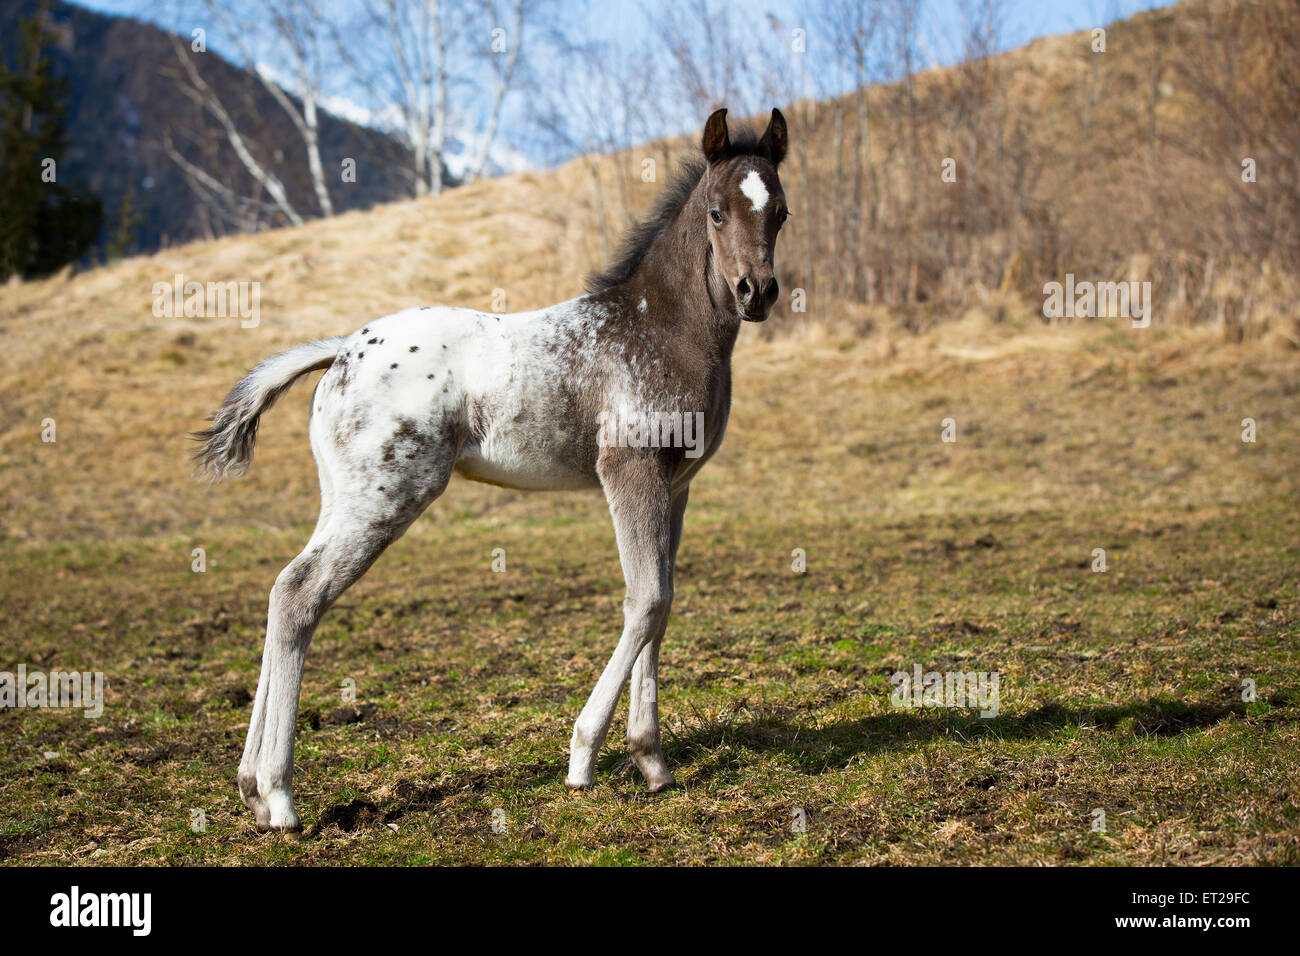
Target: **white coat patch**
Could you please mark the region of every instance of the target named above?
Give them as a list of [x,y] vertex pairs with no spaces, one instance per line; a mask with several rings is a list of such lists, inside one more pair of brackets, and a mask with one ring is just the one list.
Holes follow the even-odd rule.
[[760,176],[756,170],[751,170],[740,185],[740,190],[752,202],[752,209],[756,212],[761,212],[770,196]]

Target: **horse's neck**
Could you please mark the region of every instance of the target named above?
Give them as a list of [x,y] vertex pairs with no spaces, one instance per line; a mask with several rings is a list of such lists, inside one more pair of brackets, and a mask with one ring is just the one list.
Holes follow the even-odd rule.
[[656,238],[639,269],[628,281],[636,296],[657,299],[660,304],[659,315],[646,315],[646,320],[660,322],[666,335],[688,336],[689,340],[708,348],[713,361],[728,365],[741,321],[731,305],[731,292],[713,260],[700,193],[702,186],[697,187],[675,219]]

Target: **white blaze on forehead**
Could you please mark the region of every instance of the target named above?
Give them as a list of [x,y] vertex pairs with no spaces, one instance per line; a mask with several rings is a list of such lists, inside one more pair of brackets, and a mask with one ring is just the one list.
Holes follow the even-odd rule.
[[769,194],[757,170],[751,170],[740,185],[740,190],[752,202],[752,209],[756,212],[761,212],[768,200]]

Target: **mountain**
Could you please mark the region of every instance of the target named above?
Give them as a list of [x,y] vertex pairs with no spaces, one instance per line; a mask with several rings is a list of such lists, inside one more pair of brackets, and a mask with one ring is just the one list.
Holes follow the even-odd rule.
[[[13,67],[19,39],[18,24],[46,9],[46,26],[54,41],[48,52],[57,73],[69,80],[70,94],[65,122],[70,144],[59,167],[60,178],[78,179],[104,201],[104,224],[100,250],[121,221],[126,197],[138,219],[128,251],[145,251],[240,230],[212,213],[162,146],[169,137],[180,154],[243,197],[256,194],[256,183],[228,145],[219,126],[182,92],[171,38],[157,27],[126,17],[107,16],[66,3],[35,0],[0,0],[0,58]],[[211,52],[198,59],[201,76],[221,97],[253,153],[284,182],[290,202],[304,216],[318,213],[297,134],[288,116],[251,75]],[[400,175],[402,147],[393,137],[322,111],[319,125],[324,168],[338,170],[345,156],[357,160],[356,182],[345,183],[336,175],[329,189],[337,212],[356,210],[410,195]],[[257,227],[278,224],[273,217],[263,216]]]

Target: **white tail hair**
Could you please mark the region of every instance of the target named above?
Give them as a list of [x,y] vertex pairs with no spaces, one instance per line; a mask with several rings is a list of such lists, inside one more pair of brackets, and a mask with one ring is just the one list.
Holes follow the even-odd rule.
[[214,481],[245,475],[251,462],[260,416],[305,373],[330,367],[346,338],[337,337],[302,344],[262,361],[235,385],[211,419],[211,426],[191,436],[204,444],[195,456],[199,475]]

